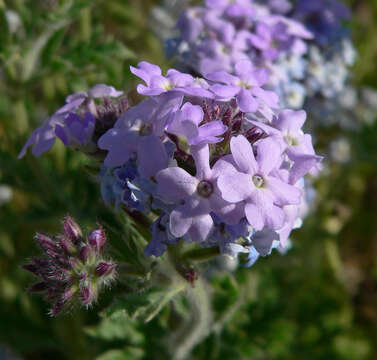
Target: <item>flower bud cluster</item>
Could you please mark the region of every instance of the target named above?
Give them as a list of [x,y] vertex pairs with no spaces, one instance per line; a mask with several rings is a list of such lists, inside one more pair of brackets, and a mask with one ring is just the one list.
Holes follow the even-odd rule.
[[115,262],[103,259],[103,252],[106,241],[106,235],[101,227],[90,232],[88,236],[84,239],[81,229],[72,218],[67,216],[63,223],[63,233],[55,237],[45,234],[37,233],[35,239],[44,254],[43,258],[33,258],[31,263],[22,267],[40,278],[39,282],[30,287],[29,292],[43,292],[47,301],[53,304],[50,312],[51,316],[56,316],[63,312],[70,311],[74,305],[79,303],[87,307],[97,301],[99,293],[103,287],[108,285],[115,278]]
[[269,72],[269,82],[265,85],[278,94],[284,107],[299,109],[303,107],[307,98],[319,97],[332,98],[339,96],[344,89],[349,75],[349,67],[354,63],[356,54],[343,21],[349,19],[349,10],[337,0],[300,0],[293,3],[286,0],[259,1],[255,0],[205,0],[203,6],[188,7],[179,18],[177,25],[179,37],[167,40],[167,54],[175,56],[178,64],[190,72],[206,75],[214,71],[223,70],[234,74],[236,63],[241,60],[248,59],[259,66],[265,67]]

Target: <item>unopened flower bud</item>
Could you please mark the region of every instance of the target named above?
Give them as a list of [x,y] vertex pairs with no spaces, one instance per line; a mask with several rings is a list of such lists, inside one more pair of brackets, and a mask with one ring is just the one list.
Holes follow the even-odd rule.
[[93,230],[90,234],[89,233],[88,240],[91,246],[96,249],[97,252],[100,252],[106,242],[106,236],[104,231],[102,227],[98,228],[100,229]]
[[53,307],[50,311],[50,315],[53,317],[55,317],[61,313],[64,307],[64,303],[63,301],[59,301],[55,303]]
[[85,306],[89,306],[94,302],[97,300],[97,290],[96,286],[92,283],[89,284],[81,289],[81,297],[82,301]]
[[76,285],[71,285],[73,286],[68,287],[64,292],[62,296],[62,298],[64,302],[68,302],[72,300],[76,293],[77,293],[78,289]]
[[79,226],[71,217],[67,216],[64,220],[63,225],[64,231],[68,238],[75,244],[79,242],[82,237],[82,232],[80,227]]
[[111,263],[102,262],[98,264],[95,270],[98,277],[107,277],[112,275],[115,269],[115,264]]
[[86,262],[88,260],[90,252],[91,252],[91,248],[87,245],[83,246],[80,250],[80,254],[79,252],[80,259],[84,262]]
[[45,282],[40,282],[33,285],[28,289],[30,293],[31,292],[40,292],[44,291],[48,288],[48,284]]
[[51,251],[49,252],[56,253],[57,253],[58,249],[57,243],[53,241],[50,236],[41,233],[37,233],[35,237],[38,243],[42,249],[46,252]]
[[22,265],[22,268],[36,275],[40,274],[39,273],[39,267],[37,265],[33,264],[25,264],[27,265]]
[[62,236],[59,240],[59,242],[64,251],[69,254],[75,254],[77,251],[77,249],[75,245],[70,238],[66,237],[67,236]]

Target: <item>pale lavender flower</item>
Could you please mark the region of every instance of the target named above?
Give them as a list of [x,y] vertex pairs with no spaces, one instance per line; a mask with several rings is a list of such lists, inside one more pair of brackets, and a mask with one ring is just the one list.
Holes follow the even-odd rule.
[[276,230],[280,229],[284,224],[285,216],[281,206],[300,203],[301,191],[295,187],[284,182],[274,176],[274,171],[276,171],[280,165],[281,161],[281,149],[278,143],[269,138],[258,141],[256,150],[258,155],[255,159],[253,150],[250,144],[244,136],[240,135],[231,139],[231,146],[232,156],[237,168],[237,173],[221,175],[218,180],[218,185],[224,199],[230,202],[237,203],[241,201],[245,201],[245,214],[249,222],[257,231],[262,230],[266,226],[271,229]]
[[305,111],[284,110],[278,115],[280,116],[274,118],[270,126],[256,121],[251,121],[254,125],[259,127],[269,135],[273,136],[280,143],[283,150],[287,154],[288,158],[294,162],[294,164],[290,171],[289,183],[294,184],[301,178],[306,175],[309,171],[316,171],[322,159],[322,157],[316,155],[313,147],[311,135],[305,134],[301,129],[306,119],[306,115]]
[[278,96],[273,92],[262,89],[261,86],[268,81],[268,72],[263,68],[255,69],[250,61],[245,60],[237,63],[235,67],[237,76],[229,74],[223,71],[219,71],[205,76],[210,80],[218,82],[210,87],[210,90],[220,99],[228,99],[235,97],[238,105],[241,110],[245,112],[256,112],[261,104],[266,104],[273,109],[278,107]]
[[180,204],[170,213],[170,221],[169,225],[170,231],[175,237],[181,237],[187,235],[190,240],[200,242],[205,240],[211,231],[213,226],[213,222],[210,212],[212,211],[218,216],[232,223],[237,223],[240,219],[238,213],[234,213],[235,205],[225,201],[217,189],[216,180],[221,173],[226,173],[231,166],[226,162],[218,160],[211,170],[209,163],[209,150],[208,145],[197,147],[191,147],[192,153],[195,159],[196,167],[196,176],[194,177],[181,168],[177,167],[172,167],[161,171],[155,176],[158,184],[158,192],[165,201],[175,204]]
[[204,113],[202,107],[198,105],[193,105],[187,101],[180,110],[174,113],[173,118],[167,128],[167,132],[180,136],[184,136],[186,138],[189,145],[194,145],[216,143],[224,140],[220,136],[228,129],[220,120],[209,122],[202,124],[203,122]]

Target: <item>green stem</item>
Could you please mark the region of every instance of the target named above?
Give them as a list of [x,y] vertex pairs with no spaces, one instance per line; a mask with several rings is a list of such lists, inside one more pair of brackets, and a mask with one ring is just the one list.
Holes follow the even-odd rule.
[[212,316],[208,292],[205,288],[203,280],[199,280],[195,283],[195,287],[187,288],[187,297],[191,310],[189,321],[181,327],[178,331],[174,333],[169,341],[171,345],[171,351],[173,355],[173,358],[179,360],[187,358],[193,348],[209,334],[212,321]]
[[87,42],[89,42],[91,37],[91,10],[89,7],[85,7],[87,8],[82,9],[80,15],[80,25],[81,35],[82,41]]
[[134,266],[127,264],[121,264],[117,266],[117,271],[120,276],[129,276],[142,277],[144,278],[148,276],[148,273],[142,268],[138,266]]

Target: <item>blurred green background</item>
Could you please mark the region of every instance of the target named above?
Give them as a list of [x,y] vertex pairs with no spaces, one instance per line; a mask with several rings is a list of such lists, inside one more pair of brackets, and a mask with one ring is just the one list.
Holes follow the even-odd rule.
[[[159,0],[0,0],[0,359],[62,359],[82,360],[169,359],[168,344],[174,331],[174,313],[180,309],[166,309],[148,325],[140,321],[126,319],[104,320],[98,314],[109,302],[111,292],[103,297],[97,307],[55,319],[48,318],[46,304],[40,297],[28,295],[26,289],[32,279],[20,266],[37,252],[33,242],[33,235],[36,231],[59,232],[63,215],[70,214],[86,228],[98,221],[111,221],[112,212],[101,203],[99,185],[84,171],[85,157],[56,144],[52,151],[38,159],[29,155],[19,161],[16,156],[33,128],[63,103],[66,95],[76,91],[85,90],[97,83],[107,83],[125,91],[131,90],[135,83],[128,70],[129,65],[144,59],[167,67],[160,42],[149,28],[149,11]],[[318,129],[318,152],[328,158],[328,142],[340,136],[350,144],[350,160],[345,163],[333,163],[315,183],[317,194],[314,212],[306,219],[304,227],[293,233],[293,247],[284,257],[276,254],[258,261],[251,269],[239,269],[233,273],[218,273],[212,280],[211,299],[213,307],[211,333],[195,346],[190,359],[377,359],[377,122],[360,123],[360,131],[341,130],[336,126]],[[377,87],[377,2],[373,0],[348,1],[353,10],[353,40],[360,54],[354,70],[354,85]]]

